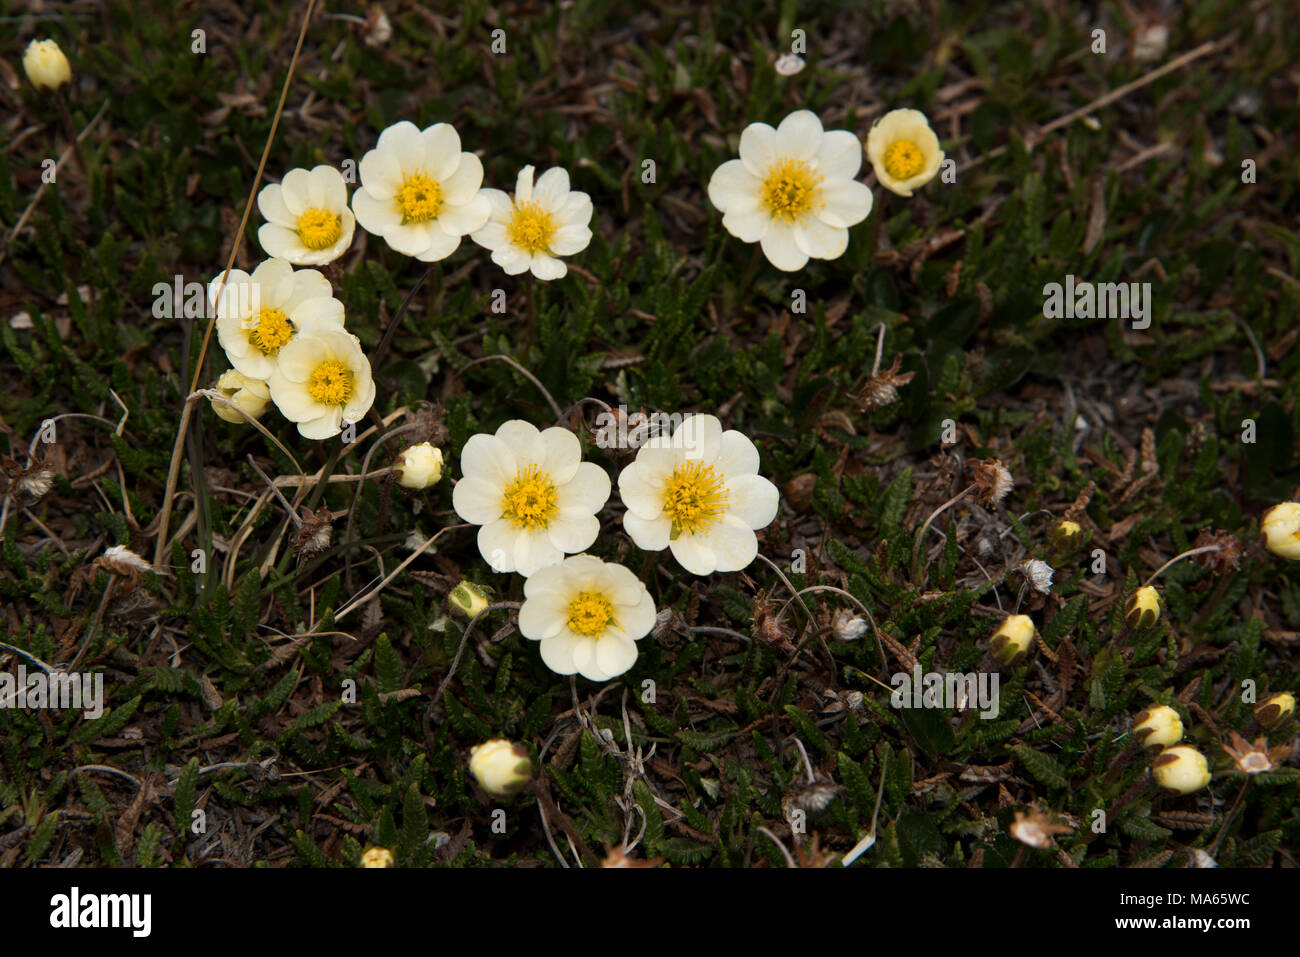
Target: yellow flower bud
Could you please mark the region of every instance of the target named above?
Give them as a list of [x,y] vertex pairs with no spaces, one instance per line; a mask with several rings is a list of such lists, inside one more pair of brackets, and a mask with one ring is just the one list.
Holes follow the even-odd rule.
[[[224,373],[218,380],[215,387],[223,396],[254,419],[259,418],[264,414],[270,403],[269,387],[264,381],[247,377],[232,369]],[[210,401],[216,415],[226,421],[237,424],[246,424],[247,420],[239,412],[214,399]]]
[[1172,746],[1182,739],[1183,727],[1178,711],[1168,706],[1160,705],[1143,710],[1135,717],[1132,731],[1136,739],[1145,747],[1154,747],[1163,748]]
[[1294,695],[1288,692],[1281,692],[1271,695],[1262,701],[1254,710],[1254,715],[1259,724],[1270,730],[1280,725],[1295,711],[1296,699]]
[[360,867],[365,868],[392,868],[395,864],[395,859],[393,853],[385,847],[371,846],[364,851],[360,859]]
[[532,762],[528,752],[522,746],[503,739],[495,739],[475,747],[470,751],[469,769],[483,790],[493,797],[507,797],[520,791],[532,778]]
[[1149,628],[1157,622],[1160,616],[1160,601],[1159,594],[1154,586],[1147,585],[1140,588],[1131,596],[1127,603],[1125,611],[1125,618],[1129,628],[1140,629]]
[[1152,766],[1152,773],[1159,786],[1179,794],[1189,794],[1206,786],[1211,778],[1207,760],[1200,752],[1189,746],[1181,745],[1163,750],[1155,759]]
[[22,63],[26,75],[35,88],[55,90],[71,80],[71,72],[69,62],[58,44],[53,39],[31,40],[24,53]]
[[486,609],[490,603],[490,597],[486,589],[466,580],[459,583],[449,594],[448,599],[451,609],[470,620]]
[[443,472],[443,453],[430,443],[426,442],[407,447],[400,453],[394,465],[399,484],[406,488],[423,489],[435,484],[440,480]]
[[1286,502],[1275,506],[1264,514],[1261,524],[1261,531],[1264,535],[1266,547],[1275,554],[1291,560],[1300,560],[1300,503]]
[[1079,544],[1083,537],[1083,529],[1078,523],[1068,520],[1060,520],[1052,529],[1049,534],[1049,543],[1052,548],[1060,552],[1066,552]]
[[994,658],[1000,663],[1007,666],[1014,665],[1026,656],[1032,645],[1035,633],[1035,628],[1029,616],[1018,614],[1007,617],[995,632],[991,640],[991,648]]

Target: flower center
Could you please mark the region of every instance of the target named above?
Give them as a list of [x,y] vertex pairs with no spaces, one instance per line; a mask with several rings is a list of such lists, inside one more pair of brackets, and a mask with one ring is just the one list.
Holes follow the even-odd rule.
[[310,208],[297,219],[297,231],[303,245],[312,250],[320,250],[328,248],[338,240],[341,234],[341,216],[320,208]]
[[281,348],[292,339],[295,333],[294,326],[283,310],[273,307],[260,309],[257,324],[249,333],[249,342],[263,354],[269,356],[276,355]]
[[569,628],[576,633],[585,637],[590,637],[601,634],[612,624],[616,624],[611,603],[602,593],[584,591],[580,593],[569,603],[567,623]]
[[414,223],[422,223],[436,218],[443,204],[443,194],[440,184],[434,179],[422,173],[406,175],[396,195],[397,206],[403,217],[403,225]]
[[898,139],[891,143],[884,152],[883,164],[887,173],[896,180],[905,181],[921,173],[925,164],[922,150],[915,142],[905,139]]
[[1241,769],[1247,773],[1254,774],[1261,773],[1270,770],[1271,766],[1271,762],[1267,755],[1254,751],[1246,754],[1241,760],[1239,765]]
[[669,477],[664,488],[663,510],[672,518],[671,538],[675,541],[681,534],[696,534],[704,531],[727,511],[728,494],[723,477],[710,466],[703,465],[698,462],[687,462],[678,466]]
[[517,527],[532,530],[547,527],[551,519],[558,510],[558,492],[548,473],[542,472],[537,465],[530,465],[520,470],[504,490],[502,504],[503,517],[509,520]]
[[344,405],[353,397],[353,372],[339,360],[329,359],[319,364],[311,374],[308,381],[307,391],[317,402],[328,405]]
[[760,187],[760,204],[772,218],[789,225],[802,221],[809,212],[823,206],[821,183],[824,177],[806,162],[792,159],[782,159],[772,165]]
[[517,203],[511,220],[507,227],[507,234],[510,242],[532,254],[548,251],[551,239],[556,229],[552,216],[536,202]]

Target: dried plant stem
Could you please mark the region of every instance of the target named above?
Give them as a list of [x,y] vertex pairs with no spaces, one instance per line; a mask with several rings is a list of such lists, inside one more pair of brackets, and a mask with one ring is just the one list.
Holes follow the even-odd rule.
[[926,519],[916,537],[913,550],[912,563],[912,576],[914,584],[920,577],[919,561],[921,548],[924,541],[926,532],[934,521],[940,514],[976,489],[976,485],[972,484],[934,510]]

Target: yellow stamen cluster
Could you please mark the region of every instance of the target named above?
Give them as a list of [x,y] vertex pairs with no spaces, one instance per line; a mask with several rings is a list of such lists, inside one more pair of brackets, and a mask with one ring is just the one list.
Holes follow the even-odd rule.
[[414,173],[404,177],[403,181],[396,194],[396,203],[403,217],[403,224],[422,223],[435,219],[439,213],[443,204],[443,193],[440,185],[435,179],[422,173]]
[[329,359],[319,364],[309,377],[307,389],[312,398],[323,404],[344,406],[353,397],[353,372],[339,360]]
[[517,203],[512,217],[507,227],[507,235],[510,242],[532,254],[548,251],[556,228],[552,215],[536,202]]
[[582,636],[589,637],[601,634],[612,624],[616,624],[614,620],[612,604],[604,595],[597,592],[584,591],[580,593],[569,603],[567,623],[570,629]]
[[271,356],[276,355],[280,349],[292,339],[295,333],[294,326],[282,309],[267,306],[259,311],[257,325],[249,331],[249,342],[264,355]]
[[530,465],[520,470],[504,490],[502,504],[502,515],[516,526],[530,531],[547,527],[558,509],[558,492],[550,476],[535,465]]
[[310,208],[297,218],[297,232],[303,245],[312,250],[320,250],[328,248],[338,240],[342,232],[340,216],[320,208]]
[[821,183],[824,177],[806,162],[793,159],[782,159],[771,166],[761,185],[759,199],[760,205],[773,219],[788,225],[802,222],[810,212],[824,207]]
[[669,477],[664,488],[663,508],[672,520],[671,538],[675,539],[682,534],[695,534],[705,531],[727,511],[728,494],[724,479],[714,468],[695,461],[688,461],[677,467]]
[[912,178],[922,172],[925,166],[924,154],[921,149],[915,142],[905,139],[897,139],[886,148],[883,159],[883,165],[890,176],[897,180],[904,181]]

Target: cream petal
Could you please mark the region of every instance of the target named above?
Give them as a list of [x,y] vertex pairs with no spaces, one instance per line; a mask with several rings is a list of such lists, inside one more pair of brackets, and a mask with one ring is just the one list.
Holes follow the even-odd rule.
[[761,247],[766,257],[772,265],[783,271],[795,271],[802,268],[807,263],[809,256],[801,250],[795,241],[792,228],[774,223],[761,240]]
[[656,623],[656,609],[653,599],[642,585],[639,599],[635,604],[621,606],[618,611],[618,619],[628,640],[637,640],[648,634]]
[[837,179],[853,179],[860,171],[863,153],[863,146],[857,135],[847,130],[825,131],[814,159],[816,167],[828,180]]
[[490,210],[489,221],[499,223],[504,226],[511,220],[515,209],[515,204],[508,194],[500,190],[491,188],[481,188],[478,194],[488,201]]
[[572,191],[567,196],[559,209],[552,211],[558,223],[564,226],[585,226],[589,224],[593,215],[593,206],[589,195],[581,191]]
[[355,191],[352,198],[352,208],[356,221],[368,232],[375,235],[383,235],[389,229],[401,223],[401,217],[390,197],[382,199],[378,198],[367,187]]
[[728,492],[728,514],[734,516],[753,530],[764,528],[775,519],[779,504],[779,494],[775,484],[760,475],[749,474],[735,476],[727,480]]
[[536,465],[540,468],[546,460],[547,448],[538,429],[527,421],[515,419],[504,422],[496,431],[496,438],[512,455],[516,464],[516,470],[527,465]]
[[595,662],[605,677],[596,680],[607,680],[625,673],[634,665],[638,652],[635,642],[615,634],[606,634],[595,643]]
[[474,153],[463,153],[458,166],[453,174],[440,184],[443,191],[443,198],[448,204],[461,205],[469,201],[480,189],[484,176],[482,162]]
[[564,631],[554,636],[544,639],[539,646],[540,655],[545,665],[558,675],[572,675],[577,673],[576,652],[579,647],[584,644],[584,640],[568,631]]
[[515,557],[515,545],[518,529],[505,519],[499,519],[480,527],[477,536],[477,542],[481,555],[493,570],[499,572],[510,572],[516,570]]
[[569,508],[582,511],[588,514],[596,514],[608,502],[611,492],[611,482],[605,470],[595,463],[581,462],[569,480],[558,489],[558,503],[561,509]]
[[570,177],[566,170],[560,167],[555,167],[548,170],[537,178],[533,188],[532,195],[533,200],[541,204],[546,210],[554,210],[560,208],[570,191]]
[[520,530],[514,540],[514,564],[519,573],[526,577],[540,569],[557,563],[563,560],[565,554],[553,544],[548,534],[543,530],[532,532]]
[[282,190],[281,196],[286,207],[295,218],[302,215],[312,205],[310,195],[310,174],[306,169],[296,168],[286,173],[281,182]]
[[294,339],[281,348],[277,355],[275,364],[277,373],[289,381],[299,383],[305,382],[320,363],[333,356],[330,349],[323,337],[311,336],[302,336]]
[[268,254],[287,259],[292,262],[304,262],[313,252],[303,245],[297,232],[273,222],[267,222],[258,229],[258,242]]
[[444,232],[457,237],[470,234],[480,229],[488,222],[492,207],[486,198],[475,195],[461,205],[445,205],[437,219],[438,224]]
[[776,130],[767,123],[752,123],[743,130],[739,142],[739,158],[747,170],[754,176],[761,179],[766,175],[770,167],[779,157],[777,146]]
[[492,250],[500,248],[508,242],[506,227],[503,223],[490,219],[484,226],[470,234],[471,240],[482,247]]
[[331,407],[329,412],[318,418],[298,423],[298,431],[306,438],[316,440],[323,440],[337,435],[341,430],[341,424],[342,412],[338,407]]
[[567,265],[560,260],[538,252],[531,257],[530,266],[533,275],[540,280],[551,281],[562,278],[567,272]]
[[273,372],[269,384],[271,399],[284,417],[295,422],[302,422],[321,417],[326,408],[312,398],[301,385],[289,382]]
[[665,516],[647,520],[641,517],[635,512],[629,510],[624,513],[623,522],[624,529],[639,549],[650,551],[659,551],[670,545],[671,521]]
[[385,227],[382,234],[384,239],[393,250],[407,256],[421,257],[439,240],[446,238],[430,222],[389,225]]
[[712,574],[717,569],[717,562],[713,552],[698,535],[683,535],[667,543],[675,559],[690,573],[701,576]]
[[532,259],[527,254],[522,252],[512,245],[507,244],[493,250],[490,258],[496,264],[508,275],[516,275],[529,270]]
[[[533,640],[546,640],[558,635],[564,627],[566,621],[564,603],[557,595],[544,593],[526,599],[520,608],[518,623],[520,632],[527,638]],[[549,569],[541,569],[526,581],[530,581]]]
[[674,446],[681,449],[686,460],[699,462],[706,465],[714,463],[721,449],[722,428],[720,420],[715,416],[707,414],[692,414],[685,417],[681,425],[672,436]]
[[[357,192],[365,192],[378,201],[391,201],[395,196],[403,181],[403,172],[394,152],[375,149],[364,154],[358,166],[361,188]],[[354,206],[356,201],[356,193],[354,193]]]
[[749,171],[744,163],[738,158],[724,162],[716,169],[711,177],[707,187],[708,197],[715,207],[724,212],[728,212],[734,207],[756,207],[761,184],[761,180]]
[[662,512],[662,498],[663,494],[662,481],[652,483],[646,480],[644,472],[639,466],[639,460],[628,465],[620,472],[618,481],[620,496],[628,510],[648,521],[658,518]]
[[870,214],[873,204],[873,194],[866,185],[855,180],[838,180],[828,182],[823,188],[823,200],[825,204],[818,214],[819,218],[830,226],[839,227],[850,227],[862,221]]
[[428,227],[428,246],[414,257],[425,262],[439,261],[449,256],[456,250],[460,243],[460,236],[451,234],[430,224],[421,224]]
[[269,184],[260,191],[257,198],[258,209],[262,215],[268,222],[292,229],[296,224],[296,218],[289,210],[283,201],[281,184]]
[[438,123],[424,130],[422,134],[423,155],[421,165],[440,184],[454,175],[462,161],[462,153],[460,137],[454,127],[447,123]]
[[570,554],[584,551],[593,544],[599,534],[600,522],[592,513],[580,509],[568,508],[561,508],[546,528],[551,544],[561,551]]
[[[757,538],[752,529],[742,520],[730,514],[725,514],[721,519],[710,526],[702,536],[695,536],[701,540],[700,544],[713,556],[714,570],[721,572],[738,571],[748,566],[757,556]],[[681,555],[674,551],[675,556],[681,561]]]
[[719,454],[714,464],[718,471],[730,481],[734,477],[756,474],[760,465],[759,453],[754,443],[742,433],[736,430],[727,430],[721,437]]
[[324,208],[337,211],[347,206],[347,187],[342,175],[338,170],[331,166],[325,165],[319,165],[312,170],[316,185],[323,200]]
[[810,219],[804,224],[794,227],[793,234],[797,246],[811,257],[830,260],[840,257],[848,247],[848,229],[830,226],[818,219]]
[[535,168],[530,164],[523,167],[517,175],[515,193],[515,200],[520,203],[531,202],[532,196]]
[[816,156],[822,145],[823,126],[816,114],[808,110],[798,110],[788,115],[777,128],[775,139],[777,147],[783,156],[806,161]]
[[534,431],[541,446],[536,463],[551,476],[552,480],[559,486],[571,481],[577,472],[581,461],[581,444],[576,434],[568,429],[557,427],[550,427],[538,433]]
[[389,146],[404,176],[420,171],[432,173],[427,164],[425,136],[411,123],[404,121],[391,127],[380,136],[379,148],[385,149],[384,136],[391,133]]
[[556,230],[550,241],[550,250],[553,254],[561,256],[574,255],[589,246],[593,233],[587,225],[567,225]]
[[752,207],[746,208],[733,207],[724,214],[722,222],[725,229],[732,235],[746,243],[760,242],[771,227],[773,219],[755,203]]
[[458,480],[453,489],[453,508],[462,520],[477,525],[485,525],[502,518],[502,489],[485,478],[475,475],[470,475]]
[[493,435],[481,433],[469,437],[461,451],[460,464],[462,475],[479,477],[501,490],[514,478],[518,468],[513,452],[499,439]]

